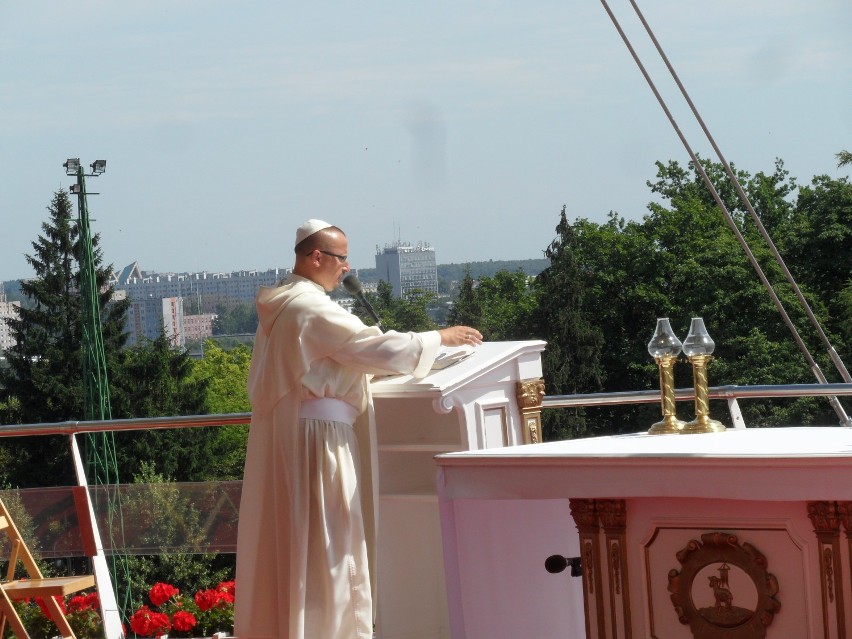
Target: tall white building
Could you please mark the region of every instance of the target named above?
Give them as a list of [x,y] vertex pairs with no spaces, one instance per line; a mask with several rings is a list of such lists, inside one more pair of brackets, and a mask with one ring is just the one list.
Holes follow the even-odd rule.
[[378,250],[375,259],[377,275],[379,279],[389,282],[392,286],[394,296],[400,298],[415,290],[437,294],[438,290],[437,271],[435,250],[427,244],[421,243],[414,245],[401,242],[397,242]]
[[183,297],[170,297],[168,298],[150,298],[138,300],[131,299],[127,322],[128,336],[127,346],[136,345],[145,338],[154,340],[163,333],[174,347],[181,347],[185,345],[185,336],[183,324]]
[[4,291],[0,285],[0,353],[7,350],[16,344],[6,320],[12,318],[18,317],[18,309],[21,303],[17,301],[12,302],[8,302]]

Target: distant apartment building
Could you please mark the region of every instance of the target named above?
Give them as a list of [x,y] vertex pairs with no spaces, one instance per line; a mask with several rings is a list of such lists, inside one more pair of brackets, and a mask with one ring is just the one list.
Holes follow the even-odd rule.
[[391,284],[394,296],[400,298],[415,290],[437,294],[438,290],[437,270],[435,252],[434,248],[422,243],[413,245],[401,242],[397,242],[378,250],[375,258],[377,277]]
[[16,343],[6,320],[18,317],[18,310],[21,306],[19,301],[8,302],[4,291],[0,287],[0,353],[10,349]]
[[183,331],[186,342],[199,342],[212,336],[213,321],[217,316],[213,313],[203,313],[205,314],[183,315]]
[[134,346],[146,340],[153,340],[164,334],[173,347],[183,347],[185,343],[183,305],[183,297],[151,298],[136,300],[131,298],[127,321],[128,346]]
[[201,313],[215,313],[221,307],[232,308],[238,304],[254,305],[256,296],[261,286],[274,286],[289,273],[291,269],[277,268],[263,271],[249,270],[230,272],[202,272],[164,273],[140,271],[138,263],[134,262],[126,267],[114,277],[113,284],[116,290],[122,290],[134,301],[180,297],[185,299],[187,307]]

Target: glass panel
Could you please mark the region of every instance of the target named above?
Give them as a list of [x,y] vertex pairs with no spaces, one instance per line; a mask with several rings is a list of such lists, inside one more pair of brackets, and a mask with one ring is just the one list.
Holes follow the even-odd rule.
[[[90,490],[105,554],[235,553],[238,513],[242,481],[220,482],[137,484],[123,484],[116,487],[95,487]],[[85,555],[72,486],[0,491],[0,495],[22,534],[36,554],[46,559]],[[115,504],[110,517],[110,501]]]

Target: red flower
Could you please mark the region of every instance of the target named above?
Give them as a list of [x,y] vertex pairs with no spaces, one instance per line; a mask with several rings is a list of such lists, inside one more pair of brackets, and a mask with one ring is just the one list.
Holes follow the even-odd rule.
[[[45,617],[50,618],[46,604],[42,597],[36,597],[35,600],[42,613]],[[63,614],[66,614],[67,612],[64,601],[60,596],[54,596],[54,600],[56,601],[60,608]]]
[[153,636],[167,633],[171,628],[168,615],[150,610],[147,606],[144,605],[134,613],[130,620],[131,630],[138,635],[147,636]]
[[203,613],[217,605],[221,598],[221,593],[216,590],[209,589],[207,590],[198,591],[194,596],[196,604]]
[[185,611],[177,611],[172,617],[172,625],[175,630],[182,632],[186,632],[192,629],[197,623],[197,621],[194,615]]
[[228,603],[234,603],[235,597],[235,581],[220,582],[216,589],[220,594],[221,599]]
[[87,594],[73,596],[69,601],[67,605],[69,612],[81,612],[91,609],[97,612],[99,608],[99,598],[96,591],[93,591]]
[[74,612],[83,611],[89,608],[87,601],[86,595],[76,595],[69,600],[68,604],[68,608],[69,612]]
[[169,600],[172,596],[177,595],[180,591],[172,585],[160,582],[152,587],[149,592],[149,599],[155,606],[159,606]]

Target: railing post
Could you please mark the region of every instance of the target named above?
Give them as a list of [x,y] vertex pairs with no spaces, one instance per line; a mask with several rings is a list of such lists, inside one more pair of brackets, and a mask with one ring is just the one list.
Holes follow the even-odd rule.
[[732,421],[733,427],[736,429],[745,429],[746,427],[745,422],[736,397],[729,397],[727,400],[728,406]]
[[107,639],[121,639],[125,636],[122,631],[121,617],[117,606],[115,594],[103,547],[85,474],[85,470],[75,435],[71,433],[70,438],[72,457],[79,486],[83,488],[86,496],[87,513],[81,512],[78,508],[78,517],[81,521],[81,527],[85,525],[81,518],[88,516],[95,552],[91,559],[99,597],[105,637]]

